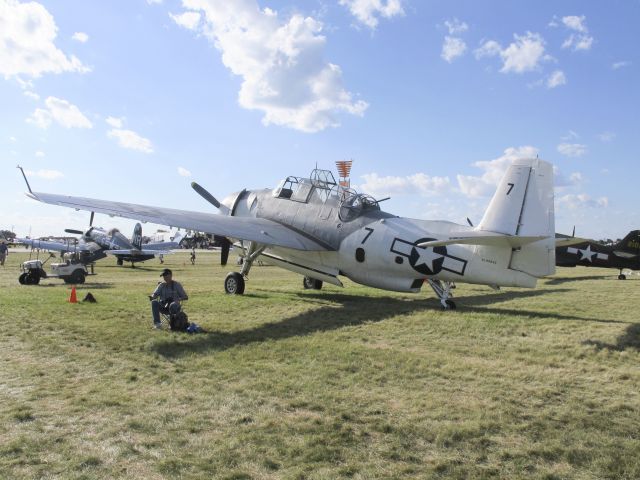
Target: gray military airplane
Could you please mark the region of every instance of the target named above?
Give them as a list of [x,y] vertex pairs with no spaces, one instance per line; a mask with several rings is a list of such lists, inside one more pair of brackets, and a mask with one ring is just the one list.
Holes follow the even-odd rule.
[[475,227],[444,221],[432,221],[404,218],[382,211],[378,200],[336,182],[331,171],[314,169],[309,178],[288,176],[275,189],[245,190],[231,194],[221,202],[196,183],[192,187],[219,210],[220,214],[196,212],[85,198],[29,191],[26,195],[41,202],[209,233],[229,238],[227,246],[235,241],[242,248],[244,260],[241,271],[228,273],[223,284],[228,294],[243,294],[245,281],[255,260],[261,257],[270,263],[303,275],[305,287],[319,289],[324,281],[342,287],[341,275],[361,284],[392,291],[419,292],[425,282],[431,286],[445,309],[455,308],[451,291],[455,281],[493,286],[535,287],[538,278],[555,273],[555,246],[553,172],[552,165],[537,158],[514,161],[508,168],[480,223]]
[[23,238],[17,238],[15,242],[30,246],[34,249],[39,249],[62,252],[75,253],[79,262],[86,265],[111,255],[116,256],[118,265],[123,265],[124,262],[130,262],[133,267],[135,263],[153,259],[155,255],[171,253],[171,249],[178,248],[183,235],[178,231],[171,242],[159,242],[142,245],[142,229],[141,224],[137,223],[134,228],[132,240],[127,239],[119,230],[114,228],[107,231],[101,228],[91,226],[84,234],[81,230],[66,229],[65,232],[82,235],[76,245],[60,242]]

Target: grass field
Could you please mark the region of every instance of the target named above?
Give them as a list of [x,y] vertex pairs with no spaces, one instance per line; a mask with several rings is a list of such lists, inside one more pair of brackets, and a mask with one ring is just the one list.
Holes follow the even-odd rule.
[[617,270],[565,269],[533,290],[509,289],[496,293],[488,288],[460,284],[455,292],[458,310],[443,312],[429,288],[417,295],[390,293],[349,283],[344,290],[328,285],[321,292],[303,291],[300,277],[273,267],[253,267],[245,296],[225,296],[221,283],[229,268],[219,267],[217,254],[199,254],[197,266],[189,265],[187,253],[164,257],[191,297],[184,310],[210,333],[191,335],[152,330],[147,296],[158,282],[161,265],[155,259],[135,269],[117,266],[111,258],[97,263],[97,274],[77,289],[80,299],[90,290],[98,304],[68,304],[69,287],[58,280],[44,280],[40,286],[18,285],[18,265],[27,255],[13,253],[0,273],[0,478],[205,478],[236,479],[529,478],[640,479],[640,279],[616,280]]

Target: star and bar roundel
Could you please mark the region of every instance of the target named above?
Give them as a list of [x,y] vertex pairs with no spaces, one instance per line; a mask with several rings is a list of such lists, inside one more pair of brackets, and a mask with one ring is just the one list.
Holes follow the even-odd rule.
[[395,238],[392,244],[390,251],[400,256],[407,258],[412,268],[423,275],[434,275],[444,270],[461,275],[463,275],[467,264],[466,260],[448,254],[446,246],[441,246],[433,248],[425,248],[417,247],[417,244],[434,240],[433,238],[422,238],[413,242],[409,242],[399,238]]

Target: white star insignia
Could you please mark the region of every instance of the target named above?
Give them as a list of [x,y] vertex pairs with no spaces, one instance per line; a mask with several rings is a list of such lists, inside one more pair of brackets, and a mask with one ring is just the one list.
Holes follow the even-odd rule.
[[581,256],[580,260],[586,260],[590,262],[593,262],[593,256],[597,254],[597,252],[593,252],[591,251],[591,247],[589,244],[586,249],[578,249],[578,253],[579,252]]
[[433,262],[438,259],[443,257],[443,255],[438,254],[433,251],[433,249],[416,248],[419,255],[419,257],[416,261],[414,266],[417,267],[423,264],[426,264],[428,268],[432,271],[434,271]]

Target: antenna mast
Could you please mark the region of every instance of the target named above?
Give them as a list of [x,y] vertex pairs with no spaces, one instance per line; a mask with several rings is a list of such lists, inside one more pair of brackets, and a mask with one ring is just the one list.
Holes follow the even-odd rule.
[[339,161],[336,161],[336,165],[340,176],[339,185],[344,189],[350,188],[350,171],[352,166],[353,160],[343,160]]

